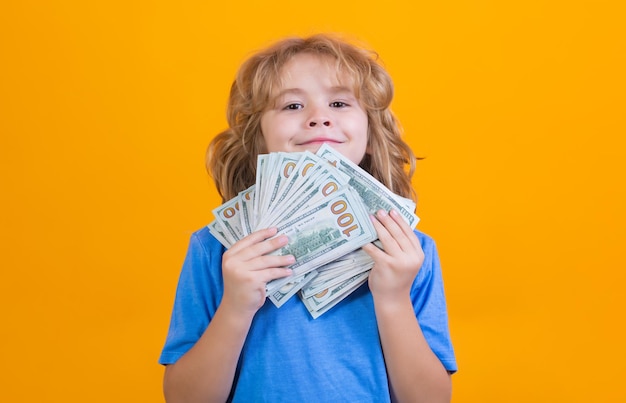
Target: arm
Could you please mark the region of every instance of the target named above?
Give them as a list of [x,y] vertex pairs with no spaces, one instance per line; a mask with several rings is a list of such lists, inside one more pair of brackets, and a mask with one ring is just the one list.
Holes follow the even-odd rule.
[[368,245],[363,248],[375,260],[375,265],[370,274],[369,282],[373,297],[380,337],[390,382],[391,390],[394,400],[401,402],[449,402],[451,398],[451,382],[450,377],[437,356],[432,352],[422,332],[414,312],[410,297],[410,287],[424,260],[424,254],[420,244],[410,228],[393,209],[389,214],[379,210],[374,223],[383,246],[384,252],[373,245]]
[[228,398],[234,378],[237,362],[254,316],[265,301],[265,286],[268,281],[291,274],[291,270],[283,267],[293,263],[293,256],[266,256],[272,251],[284,246],[287,242],[286,236],[267,240],[276,233],[276,228],[258,231],[239,241],[223,254],[222,271],[224,279],[224,295],[216,313],[201,337],[192,348],[175,363],[166,367],[163,385],[166,402],[224,402]]

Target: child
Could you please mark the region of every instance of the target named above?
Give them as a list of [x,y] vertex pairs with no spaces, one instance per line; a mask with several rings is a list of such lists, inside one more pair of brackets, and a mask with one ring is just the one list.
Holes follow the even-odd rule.
[[[164,391],[167,402],[312,402],[434,402],[451,400],[450,374],[456,371],[456,363],[448,331],[446,307],[438,255],[432,239],[410,228],[395,211],[379,211],[372,219],[384,251],[371,244],[362,247],[375,261],[368,282],[315,321],[296,297],[277,308],[265,298],[265,283],[290,275],[294,257],[267,255],[288,242],[282,237],[272,238],[277,228],[260,229],[226,249],[205,228],[193,234],[179,281],[168,337],[159,362],[165,365]],[[329,35],[317,35],[307,38],[286,39],[257,54],[243,64],[231,88],[228,110],[229,128],[212,140],[207,153],[207,166],[223,199],[228,200],[255,183],[256,160],[260,153],[277,152],[315,151],[325,142],[376,177],[393,192],[405,197],[413,197],[410,179],[416,159],[401,137],[397,122],[389,107],[393,93],[391,79],[372,54]]]

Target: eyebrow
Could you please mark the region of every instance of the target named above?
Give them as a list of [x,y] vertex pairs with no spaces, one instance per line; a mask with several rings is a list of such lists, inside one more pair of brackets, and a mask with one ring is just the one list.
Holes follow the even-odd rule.
[[[280,91],[272,98],[277,99],[285,95],[293,94],[298,95],[306,92],[303,89],[295,87],[296,88],[288,88]],[[329,89],[332,94],[337,94],[348,93],[352,95],[355,95],[353,90],[349,87],[340,85],[338,86],[333,86]]]

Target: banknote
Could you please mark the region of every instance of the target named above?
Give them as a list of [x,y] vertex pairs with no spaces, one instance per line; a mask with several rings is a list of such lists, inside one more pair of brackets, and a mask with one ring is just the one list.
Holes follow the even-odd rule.
[[325,144],[315,154],[310,152],[260,154],[257,160],[256,183],[212,211],[215,218],[207,227],[214,237],[227,248],[254,231],[272,226],[278,227],[277,236],[286,235],[289,240],[286,246],[271,253],[275,255],[294,255],[296,262],[292,265],[293,275],[268,282],[266,286],[267,298],[278,308],[297,293],[313,318],[317,318],[335,306],[366,281],[374,262],[360,247],[371,242],[382,248],[369,216],[379,209],[396,209],[413,229],[420,219],[414,214],[415,206],[413,200],[396,195],[368,173]]
[[256,217],[261,213],[261,206],[263,202],[262,198],[267,194],[262,190],[266,187],[265,184],[266,181],[270,180],[270,176],[265,174],[265,169],[268,164],[269,160],[271,154],[259,154],[257,158],[256,177],[256,183],[255,181],[256,189],[254,194],[253,203],[253,207]]
[[315,295],[306,298],[300,297],[309,312],[314,319],[326,312],[367,281],[369,272],[364,272],[356,275],[336,286],[325,290]]
[[279,203],[278,196],[294,172],[297,165],[301,158],[303,153],[290,153],[280,152],[271,155],[275,155],[266,168],[271,172],[270,176],[266,172],[262,172],[261,175],[268,178],[263,185],[267,186],[262,190],[265,195],[263,199],[265,204],[260,207],[263,213],[271,212],[277,203]]
[[347,186],[349,181],[344,174],[328,164],[322,164],[329,166],[324,166],[313,174],[311,178],[305,180],[303,185],[299,187],[297,192],[288,198],[283,203],[284,207],[277,212],[269,213],[264,221],[264,226],[277,225],[281,222],[290,219],[296,212],[307,210],[336,191]]
[[239,193],[238,196],[240,203],[240,223],[244,236],[252,233],[257,221],[256,214],[254,210],[254,197],[255,193],[256,185],[252,185],[252,186],[245,190]]
[[314,279],[318,274],[317,270],[313,270],[311,271],[300,275],[293,278],[287,283],[283,285],[279,288],[268,294],[268,298],[273,302],[276,307],[280,307],[288,300],[297,292],[304,287]]
[[373,262],[359,266],[354,266],[347,270],[341,270],[334,273],[327,273],[330,275],[320,278],[319,272],[314,280],[318,280],[312,285],[313,281],[312,281],[302,286],[299,291],[302,297],[310,297],[337,286],[358,274],[366,272],[372,269],[374,263]]
[[306,298],[338,285],[356,275],[368,271],[373,267],[374,263],[370,256],[365,253],[361,248],[347,255],[351,257],[347,259],[343,258],[332,262],[317,269],[318,275],[300,289],[301,296]]
[[[284,173],[289,176],[283,181],[279,190],[269,201],[267,206],[257,213],[264,215],[263,218],[257,225],[258,229],[267,227],[272,220],[276,218],[277,215],[282,217],[284,213],[283,209],[290,206],[288,200],[300,191],[301,187],[305,185],[317,172],[321,167],[320,162],[322,162],[321,158],[310,152],[297,153],[301,157],[292,169]],[[261,175],[277,175],[271,171]],[[263,189],[264,192],[268,193],[268,189]]]
[[319,156],[326,159],[336,166],[339,170],[347,174],[350,178],[349,185],[357,191],[368,208],[369,212],[373,214],[380,209],[387,211],[392,209],[396,209],[407,223],[414,229],[420,219],[405,204],[404,200],[392,192],[367,172],[343,156],[327,144],[325,142],[316,153]]
[[242,226],[242,222],[240,217],[241,213],[240,207],[241,205],[239,197],[235,197],[212,211],[215,218],[226,231],[230,238],[236,240],[242,239],[245,235]]
[[[280,223],[276,237],[284,235],[290,240],[283,248],[271,253],[277,255],[293,255],[297,261],[290,266],[295,275],[302,274],[351,252],[376,239],[377,235],[369,215],[360,201],[358,195],[351,188],[347,187],[335,192],[320,203],[305,211],[294,215],[290,219]],[[267,285],[268,292],[273,291],[289,281],[290,277],[270,281]]]
[[220,224],[218,220],[214,220],[207,226],[210,232],[219,242],[227,248],[229,248],[237,241],[233,239],[228,237],[224,228]]

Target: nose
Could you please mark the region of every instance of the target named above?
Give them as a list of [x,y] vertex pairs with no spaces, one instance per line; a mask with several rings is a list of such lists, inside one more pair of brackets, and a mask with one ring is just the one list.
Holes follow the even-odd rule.
[[[320,120],[319,124],[320,123],[324,126],[330,127],[330,121],[328,120]],[[314,120],[310,120],[308,124],[310,128],[311,127],[315,127],[318,123],[318,121]]]
[[332,125],[330,117],[320,108],[316,108],[312,110],[306,123],[308,127],[312,127],[321,126],[329,127]]

